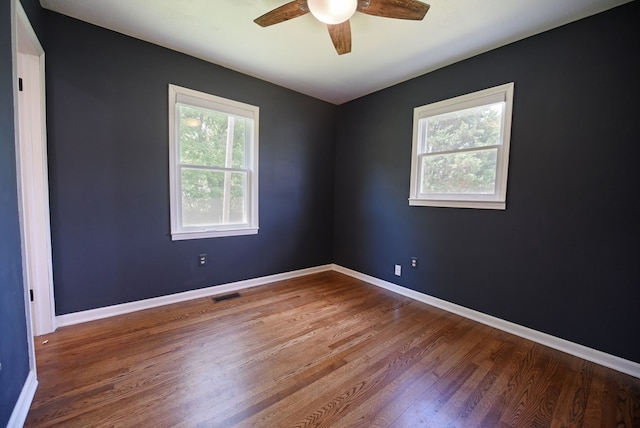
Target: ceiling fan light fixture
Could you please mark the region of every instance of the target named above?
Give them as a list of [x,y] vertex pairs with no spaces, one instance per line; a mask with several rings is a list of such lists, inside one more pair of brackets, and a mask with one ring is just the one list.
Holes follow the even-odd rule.
[[357,8],[358,0],[309,0],[307,2],[309,10],[315,18],[324,23],[334,25],[347,21],[355,12]]

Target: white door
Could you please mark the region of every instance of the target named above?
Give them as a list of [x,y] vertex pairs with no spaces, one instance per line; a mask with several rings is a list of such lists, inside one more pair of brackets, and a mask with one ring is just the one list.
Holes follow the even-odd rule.
[[20,193],[24,275],[26,284],[33,296],[30,312],[34,335],[38,336],[55,331],[55,320],[49,212],[49,205],[45,113],[44,68],[44,52],[21,6],[17,10],[17,72],[19,80],[18,103],[18,147],[19,187]]

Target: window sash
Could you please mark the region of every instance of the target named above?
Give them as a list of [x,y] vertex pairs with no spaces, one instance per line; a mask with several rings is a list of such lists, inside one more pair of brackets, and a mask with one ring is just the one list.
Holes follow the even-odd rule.
[[254,137],[253,132],[254,119],[229,113],[225,111],[211,109],[207,107],[193,106],[181,103],[176,103],[176,110],[180,113],[176,115],[176,127],[178,131],[178,137],[177,141],[178,147],[178,162],[185,164],[189,163],[183,160],[181,132],[184,128],[180,122],[181,107],[192,108],[199,110],[204,114],[208,112],[220,114],[226,118],[225,138],[228,140],[225,143],[224,159],[220,160],[226,165],[211,163],[212,164],[201,163],[197,165],[203,165],[227,167],[229,163],[234,163],[233,154],[236,121],[240,120],[245,121],[243,130],[244,134],[244,140],[242,148],[241,167],[244,168],[251,162],[251,154],[249,150]]
[[419,106],[418,119],[436,116],[457,111],[467,110],[477,107],[509,101],[509,95],[504,91],[497,92],[493,90],[513,84],[507,84],[498,87],[476,92],[451,99],[430,104],[421,109]]
[[418,158],[433,156],[438,156],[450,154],[472,152],[477,151],[481,151],[489,149],[497,149],[499,150],[502,146],[502,144],[496,144],[494,145],[490,145],[473,147],[461,149],[453,150],[442,151],[428,152],[422,152],[418,154]]
[[[446,200],[455,197],[456,199],[469,200],[487,199],[500,200],[497,191],[497,180],[500,151],[500,146],[483,147],[468,150],[450,151],[447,153],[439,152],[420,155],[419,160],[420,169],[419,174],[420,184],[419,197],[427,199],[433,199]],[[494,174],[492,184],[493,190],[490,192],[481,192],[477,191],[461,192],[450,191],[434,192],[424,191],[425,177],[426,173],[425,168],[425,160],[432,158],[437,158],[446,157],[449,155],[455,155],[471,153],[478,153],[481,152],[495,152],[496,159],[492,169]]]
[[[251,202],[249,185],[250,175],[250,171],[246,170],[219,168],[196,167],[194,168],[182,165],[179,167],[180,173],[178,176],[180,189],[180,199],[179,222],[181,229],[193,231],[202,230],[208,230],[231,229],[241,226],[249,226],[248,217]],[[188,224],[185,220],[186,215],[185,206],[186,197],[183,186],[184,171],[202,171],[223,174],[223,187],[225,189],[218,201],[213,197],[208,197],[206,207],[210,208],[218,202],[220,206],[220,216],[223,220],[217,222],[213,220],[215,218],[214,213],[210,211],[205,214],[208,221],[196,224]],[[231,186],[232,174],[243,176],[242,185],[242,204],[243,208],[241,221],[233,221],[230,219],[231,215],[231,205],[233,202],[230,188],[226,189],[227,186]],[[198,202],[198,199],[192,199],[192,202]]]
[[505,102],[490,102],[492,103],[478,105],[471,108],[466,108],[462,110],[454,110],[443,113],[435,114],[420,118],[419,121],[420,132],[419,137],[420,143],[419,148],[420,154],[431,153],[439,153],[459,151],[470,149],[477,147],[488,147],[497,144],[490,144],[480,141],[479,144],[472,147],[463,147],[446,150],[435,148],[431,142],[436,138],[429,133],[429,125],[432,120],[441,120],[442,116],[446,116],[457,112],[462,119],[467,118],[473,115],[474,111],[482,107],[491,109],[498,107],[500,108],[499,119],[499,132],[497,145],[501,145],[503,140],[503,128],[505,109]]
[[[175,100],[175,104],[196,107],[221,112],[236,116],[255,119],[257,115],[255,108],[242,103],[231,100],[225,99],[211,95],[202,93],[198,93],[191,90],[192,94],[181,92],[176,93]],[[187,88],[179,88],[183,89]]]

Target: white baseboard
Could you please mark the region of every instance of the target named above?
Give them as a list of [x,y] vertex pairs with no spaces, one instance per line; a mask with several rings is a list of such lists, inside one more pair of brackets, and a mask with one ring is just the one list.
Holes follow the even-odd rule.
[[35,371],[31,369],[23,386],[20,396],[17,401],[7,425],[8,428],[16,428],[23,427],[36,391],[38,383]]
[[101,319],[142,310],[200,298],[239,290],[316,273],[331,270],[333,265],[325,265],[246,280],[189,291],[138,301],[56,316],[56,325],[60,327]]
[[523,326],[477,311],[419,292],[334,264],[331,264],[215,286],[144,300],[57,316],[56,321],[57,326],[61,327],[123,314],[170,304],[239,290],[325,271],[333,270],[410,298],[518,336],[630,375],[640,379],[640,364]]
[[535,330],[489,315],[416,291],[337,265],[333,265],[333,270],[410,298],[495,328],[581,358],[635,377],[640,379],[640,364],[560,338]]

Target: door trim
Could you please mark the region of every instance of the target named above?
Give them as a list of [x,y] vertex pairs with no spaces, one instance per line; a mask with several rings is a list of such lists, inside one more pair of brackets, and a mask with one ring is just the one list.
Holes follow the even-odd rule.
[[55,318],[52,265],[46,131],[45,98],[45,53],[37,37],[21,4],[16,1],[16,44],[17,48],[15,66],[16,72],[24,81],[22,92],[16,91],[17,140],[18,172],[22,244],[23,250],[23,270],[26,297],[28,301],[32,290],[35,297],[30,307],[33,335],[37,336],[55,331],[56,327]]

